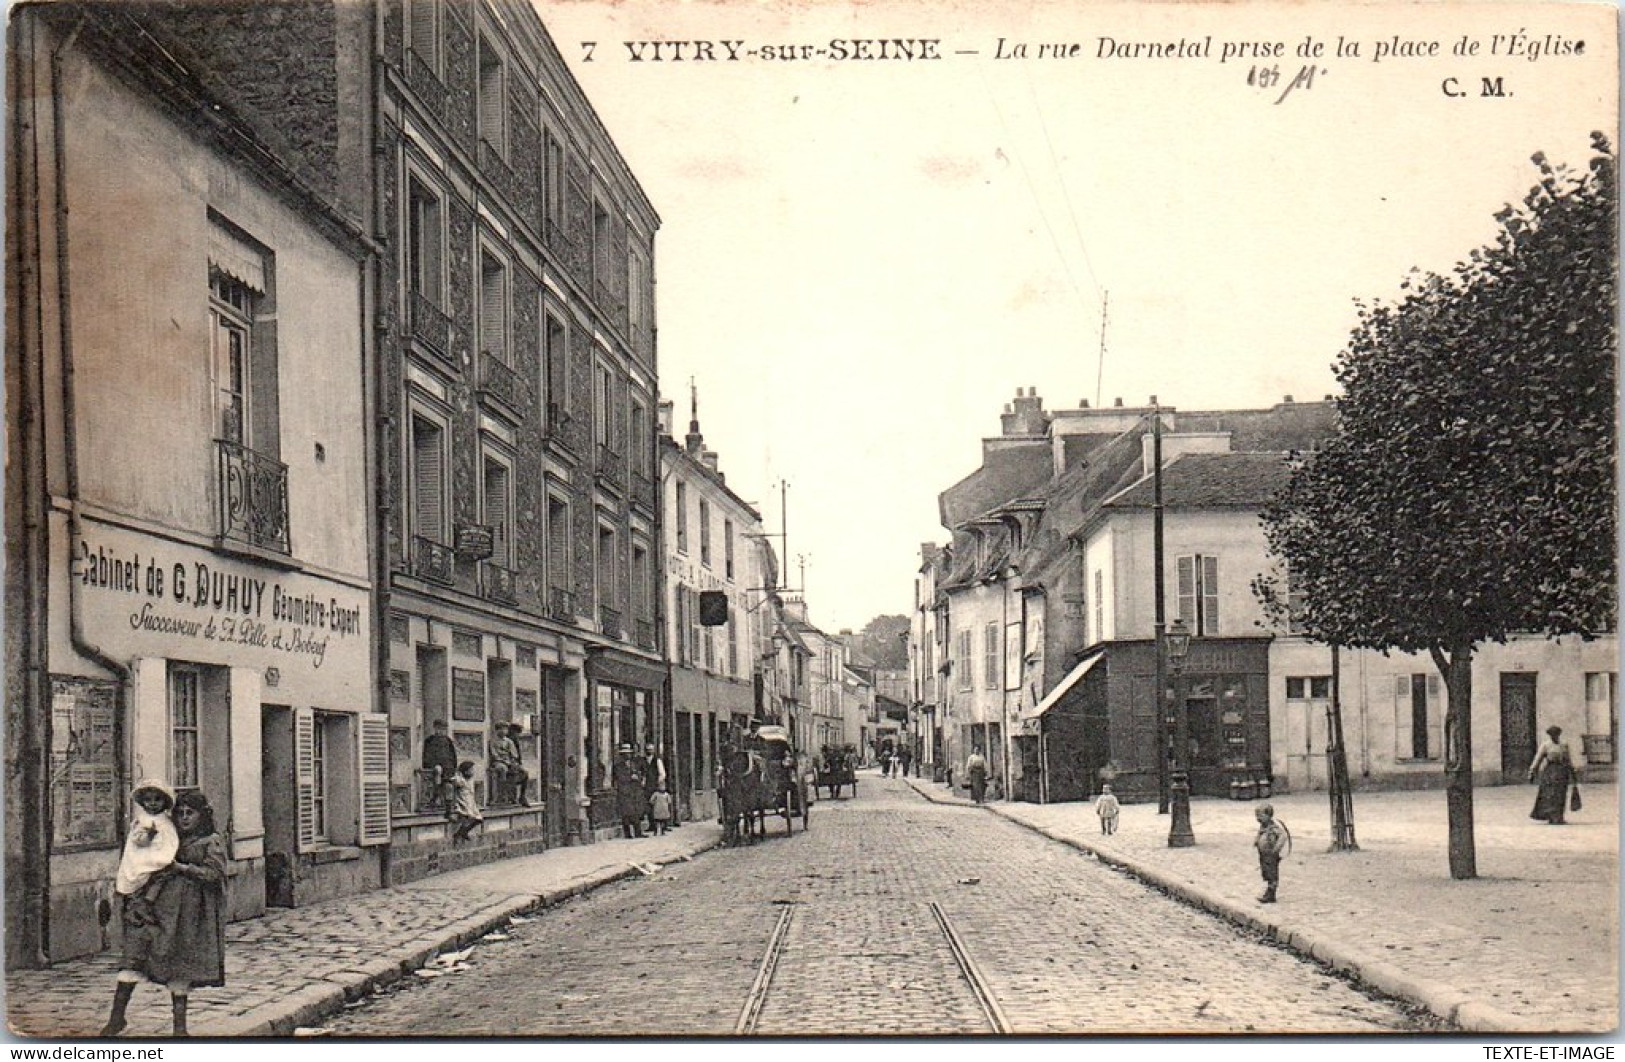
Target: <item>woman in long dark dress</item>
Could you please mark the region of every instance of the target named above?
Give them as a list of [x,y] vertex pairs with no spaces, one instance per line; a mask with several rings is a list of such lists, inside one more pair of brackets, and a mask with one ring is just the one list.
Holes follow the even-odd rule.
[[212,807],[200,791],[181,792],[172,812],[181,843],[174,864],[155,875],[138,895],[129,897],[125,905],[124,956],[117,979],[112,1011],[100,1035],[115,1036],[126,1027],[126,1009],[136,984],[143,980],[164,985],[170,990],[174,1036],[187,1036],[187,1001],[191,988],[224,985],[224,907],[227,866],[224,842],[216,831]]
[[1530,781],[1538,781],[1539,787],[1531,818],[1545,821],[1549,824],[1564,824],[1568,789],[1575,779],[1571,752],[1567,744],[1561,741],[1561,728],[1554,725],[1547,729],[1548,740],[1542,743],[1529,769]]

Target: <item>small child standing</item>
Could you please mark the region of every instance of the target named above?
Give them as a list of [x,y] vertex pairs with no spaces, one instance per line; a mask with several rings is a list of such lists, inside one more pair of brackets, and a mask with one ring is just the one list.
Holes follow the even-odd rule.
[[1255,811],[1259,826],[1255,841],[1261,874],[1265,883],[1265,891],[1258,899],[1259,903],[1275,903],[1279,877],[1279,866],[1283,855],[1290,845],[1290,836],[1284,825],[1274,818],[1273,806],[1265,803]]
[[484,820],[474,795],[473,776],[476,764],[471,760],[462,760],[450,782],[452,793],[450,813],[457,825],[452,837],[454,845],[467,841],[472,830]]
[[657,834],[663,834],[668,831],[673,817],[671,797],[667,790],[665,782],[661,780],[651,798],[651,815]]
[[1101,794],[1098,798],[1095,807],[1096,812],[1100,819],[1102,834],[1109,836],[1116,832],[1120,809],[1120,805],[1112,790],[1111,785],[1103,785]]
[[179,848],[178,834],[169,814],[174,804],[174,794],[163,782],[150,780],[138,785],[132,794],[133,807],[131,824],[116,877],[115,890],[119,895],[132,896],[140,892],[155,872],[173,863]]

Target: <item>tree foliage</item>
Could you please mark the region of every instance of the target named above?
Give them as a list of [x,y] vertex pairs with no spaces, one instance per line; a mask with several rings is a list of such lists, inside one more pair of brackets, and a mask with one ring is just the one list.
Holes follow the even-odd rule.
[[908,666],[907,648],[904,638],[909,629],[909,619],[901,614],[883,614],[873,618],[863,627],[857,638],[857,648],[860,655],[874,667],[890,670],[906,670]]
[[[1537,153],[1538,181],[1521,203],[1497,213],[1500,232],[1494,244],[1475,250],[1447,276],[1413,274],[1394,303],[1360,303],[1360,320],[1338,362],[1340,434],[1300,466],[1262,518],[1269,545],[1291,572],[1295,620],[1306,634],[1337,644],[1386,650],[1454,652],[1522,630],[1588,636],[1614,628],[1617,585],[1615,542],[1616,165],[1608,140],[1593,133],[1593,153],[1584,174],[1553,166]],[[1279,617],[1288,602],[1279,578],[1259,581],[1258,594]]]

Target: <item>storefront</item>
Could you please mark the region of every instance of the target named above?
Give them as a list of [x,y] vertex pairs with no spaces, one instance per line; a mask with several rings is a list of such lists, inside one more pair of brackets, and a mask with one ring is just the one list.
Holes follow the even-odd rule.
[[[235,919],[261,914],[268,904],[298,904],[378,887],[381,871],[380,846],[389,842],[387,722],[369,709],[372,680],[369,587],[340,580],[86,518],[71,572],[53,584],[62,607],[53,611],[51,654],[51,955],[61,957],[99,950],[98,930],[113,913],[112,890],[131,787],[145,778],[162,778],[177,790],[200,790],[209,798],[229,845],[228,915]],[[81,650],[88,645],[123,674],[98,666]],[[78,640],[70,631],[70,610],[81,618]],[[56,541],[71,541],[61,520]]]
[[621,820],[612,782],[613,765],[620,745],[629,745],[640,758],[647,743],[663,750],[672,747],[673,722],[661,707],[666,669],[654,660],[635,656],[612,647],[589,646],[585,668],[589,694],[583,712],[587,797],[584,828],[599,837],[613,836]]

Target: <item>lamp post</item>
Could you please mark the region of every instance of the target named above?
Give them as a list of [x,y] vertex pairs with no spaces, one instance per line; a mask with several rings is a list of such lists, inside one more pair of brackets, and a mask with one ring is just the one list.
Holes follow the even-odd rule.
[[1169,813],[1170,790],[1167,712],[1165,624],[1165,595],[1162,472],[1162,420],[1156,396],[1152,396],[1153,480],[1154,651],[1155,657],[1155,671],[1153,708],[1156,714],[1158,785],[1158,814]]
[[1167,633],[1165,641],[1167,656],[1175,687],[1176,734],[1175,747],[1178,759],[1173,768],[1170,788],[1172,813],[1168,842],[1168,847],[1189,847],[1196,844],[1190,821],[1190,796],[1189,755],[1190,743],[1188,706],[1183,696],[1183,684],[1180,675],[1190,644],[1191,634],[1184,620],[1179,618]]

